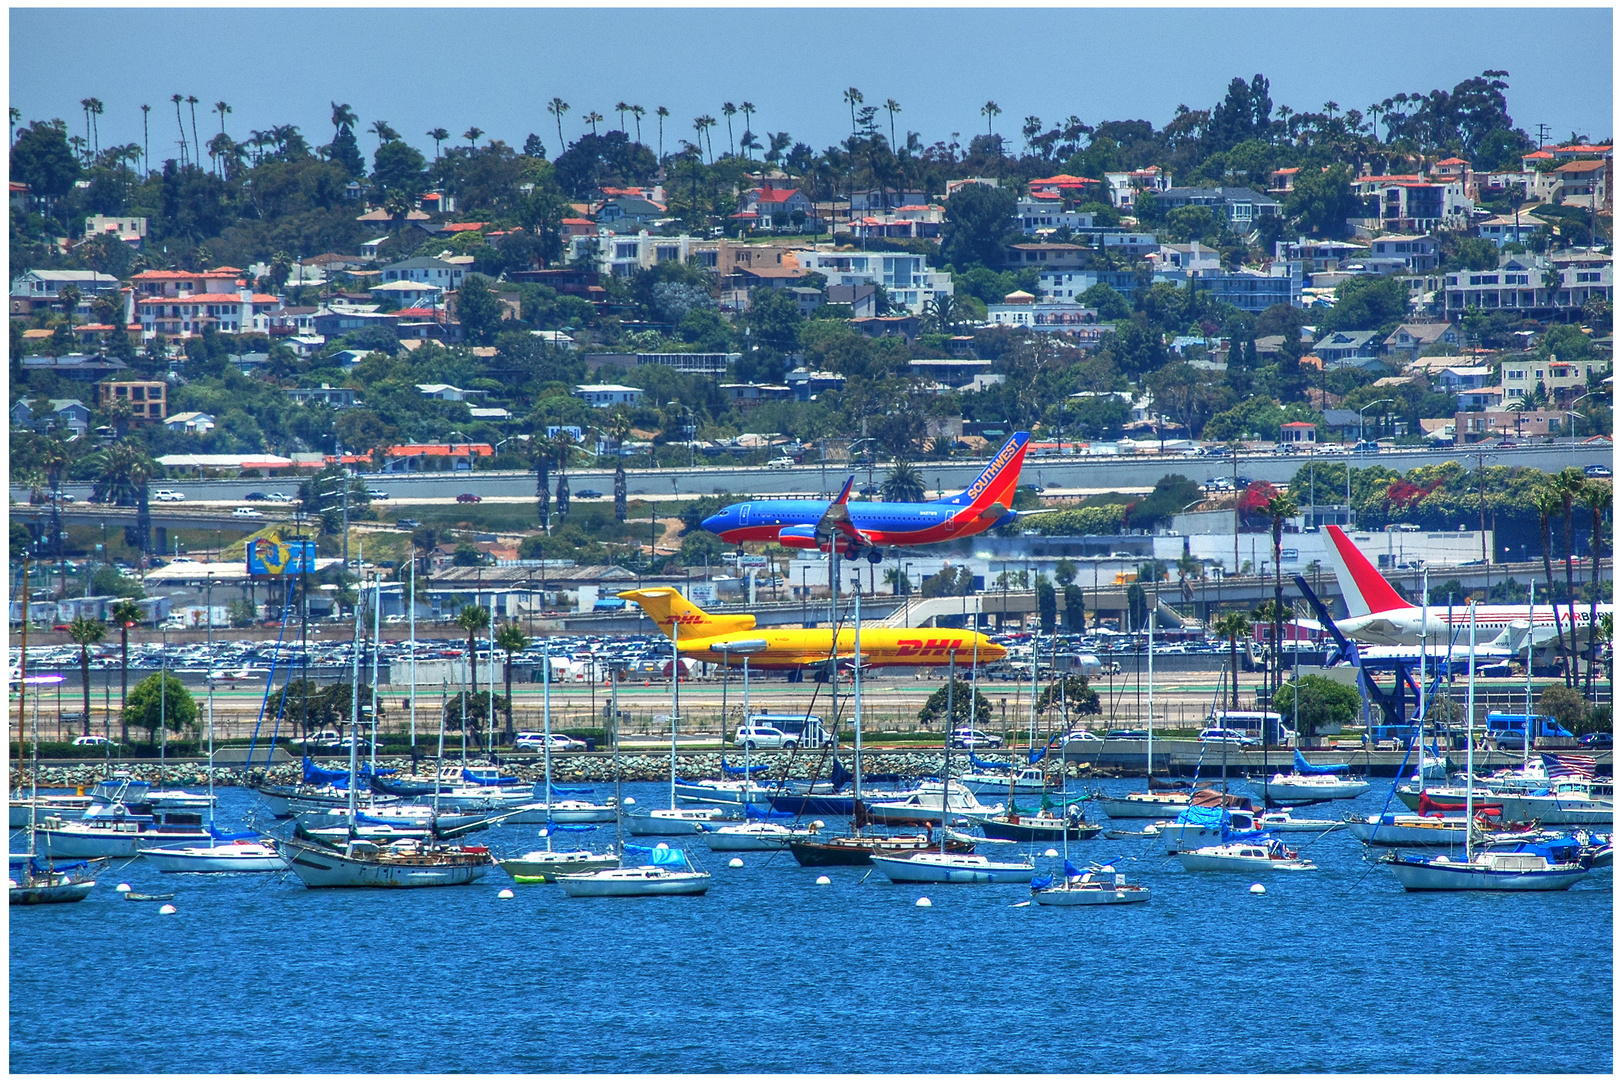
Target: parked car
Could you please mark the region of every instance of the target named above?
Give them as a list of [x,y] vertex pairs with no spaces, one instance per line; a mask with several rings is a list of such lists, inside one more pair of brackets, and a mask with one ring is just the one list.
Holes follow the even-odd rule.
[[110,739],[102,736],[91,735],[78,737],[73,740],[73,745],[78,746],[111,746],[115,747],[119,745],[116,741]]
[[771,460],[766,467],[773,469],[783,469],[792,468],[795,464],[792,458],[785,457]]
[[1581,736],[1578,740],[1579,744],[1586,747],[1608,749],[1613,748],[1613,734],[1609,732],[1592,732]]
[[858,490],[858,494],[865,497],[871,497],[877,495],[879,490],[876,486],[868,484],[862,487]]
[[961,728],[953,731],[951,737],[952,747],[965,749],[980,748],[998,748],[1003,744],[1000,736],[990,734],[977,729],[969,728]]
[[421,527],[421,520],[406,518],[396,520],[396,526],[403,529],[414,530]]
[[253,518],[261,518],[265,515],[260,511],[249,507],[237,507],[232,512],[232,517]]
[[586,488],[574,493],[575,497],[585,499],[594,499],[602,497],[602,493],[596,489]]
[[1377,442],[1364,440],[1355,444],[1350,452],[1354,455],[1372,455],[1380,453],[1380,449]]
[[1085,742],[1102,743],[1104,739],[1088,730],[1080,729],[1068,733],[1064,738],[1063,743],[1067,745],[1074,742]]
[[282,492],[273,492],[268,495],[269,501],[281,503],[288,503],[296,501],[294,497]]
[[369,499],[380,500],[385,500],[389,497],[386,492],[378,489],[367,489],[367,495]]
[[1107,731],[1104,736],[1105,740],[1146,739],[1150,736],[1146,730],[1128,729],[1116,729]]
[[1599,464],[1593,464],[1585,467],[1584,472],[1586,476],[1598,478],[1608,478],[1613,475],[1612,471],[1609,467]]
[[482,501],[482,497],[473,493],[462,493],[456,496],[457,503],[478,503]]
[[778,749],[791,749],[799,745],[799,737],[774,726],[763,724],[754,724],[738,727],[734,741],[751,749],[773,748]]
[[1243,746],[1259,745],[1257,740],[1236,730],[1224,728],[1208,728],[1200,731],[1199,738],[1200,742],[1210,742],[1225,743]]
[[152,494],[152,500],[160,502],[177,502],[185,500],[185,494],[169,489],[160,489]]
[[253,502],[267,501],[267,496],[264,492],[254,491],[248,493],[243,497],[244,501]]
[[[513,749],[528,749],[542,752],[547,746],[548,738],[544,733],[532,731],[520,731],[514,740]],[[552,752],[579,751],[587,749],[587,743],[560,733],[552,733],[549,738]]]

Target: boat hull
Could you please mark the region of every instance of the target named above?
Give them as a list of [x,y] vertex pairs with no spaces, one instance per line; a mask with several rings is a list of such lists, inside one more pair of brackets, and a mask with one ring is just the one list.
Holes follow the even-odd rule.
[[1092,839],[1102,831],[1102,826],[1085,822],[1070,823],[1067,827],[1059,820],[1026,818],[1016,822],[997,819],[976,819],[975,822],[989,838],[1022,841],[1046,841],[1061,842],[1066,839],[1076,841]]
[[9,890],[9,904],[13,906],[30,906],[76,902],[86,898],[94,886],[94,881],[85,881],[59,884],[39,885],[13,885]]
[[1270,803],[1282,805],[1294,805],[1335,800],[1345,800],[1357,798],[1372,789],[1368,782],[1360,780],[1335,780],[1327,782],[1318,782],[1285,777],[1263,782],[1251,780],[1249,785]]
[[1614,827],[1614,803],[1591,800],[1563,798],[1558,796],[1502,795],[1496,797],[1501,804],[1503,820],[1514,822],[1538,821],[1545,825],[1581,825]]
[[777,851],[786,850],[791,840],[798,838],[806,838],[810,835],[802,830],[797,833],[787,829],[776,831],[728,831],[725,828],[705,834],[704,841],[709,850],[717,852],[750,851]]
[[411,888],[465,885],[482,878],[493,864],[487,853],[446,856],[391,859],[353,858],[338,852],[302,845],[291,845],[290,867],[308,888]]
[[535,851],[521,858],[501,860],[499,866],[518,884],[553,883],[561,877],[584,873],[591,873],[618,866],[618,856],[590,853],[564,852],[547,853]]
[[1093,801],[1102,812],[1112,819],[1134,818],[1167,819],[1176,817],[1189,803],[1189,795],[1152,795],[1138,798],[1101,796]]
[[650,868],[627,869],[559,877],[558,883],[565,893],[572,897],[602,898],[609,897],[639,897],[704,894],[709,887],[711,874],[699,871],[643,873]]
[[940,859],[937,855],[932,857],[874,855],[870,862],[893,883],[985,884],[1008,883],[1029,883],[1034,878],[1034,865],[1029,863],[1004,863],[973,856]]
[[1255,872],[1315,870],[1315,866],[1299,860],[1277,859],[1255,859],[1203,854],[1197,851],[1181,851],[1176,856],[1186,870],[1194,871]]
[[141,834],[135,831],[51,829],[40,829],[38,833],[40,850],[51,859],[105,858],[132,857],[139,854]]
[[1141,903],[1150,899],[1150,889],[1142,886],[1118,886],[1100,883],[1089,883],[1082,885],[1055,886],[1032,893],[1032,899],[1038,906],[1096,906]]
[[764,787],[752,784],[746,791],[740,783],[684,783],[678,782],[675,789],[678,802],[698,805],[739,806],[747,804],[764,807],[770,804],[777,791],[776,787]]
[[707,826],[717,821],[719,814],[699,809],[684,811],[659,811],[648,815],[628,814],[623,818],[625,830],[633,836],[692,836],[708,831]]
[[147,849],[141,855],[161,873],[209,873],[274,872],[288,869],[288,859],[272,846],[256,843],[243,845],[222,844],[211,847],[195,847]]
[[[813,841],[793,840],[787,846],[797,862],[806,867],[841,866],[869,866],[874,854],[901,855],[937,847],[926,837],[920,836],[911,840],[886,843],[882,838],[874,837],[853,841],[845,840]],[[948,841],[947,851],[971,851],[973,846],[955,841]]]
[[1397,860],[1388,864],[1399,884],[1408,891],[1560,891],[1568,889],[1587,875],[1588,870],[1579,866],[1557,867],[1529,872],[1497,869],[1461,862],[1449,864],[1426,860]]
[[[78,820],[93,801],[89,796],[54,796],[42,795],[33,803],[35,820],[41,822],[48,816],[55,816],[65,821]],[[12,800],[9,804],[9,828],[14,829],[28,828],[30,816],[30,802],[25,798],[21,800]]]
[[1354,820],[1348,823],[1348,832],[1365,844],[1393,847],[1463,847],[1466,839],[1466,827],[1461,820],[1454,824],[1428,826],[1424,825],[1393,823],[1388,824]]

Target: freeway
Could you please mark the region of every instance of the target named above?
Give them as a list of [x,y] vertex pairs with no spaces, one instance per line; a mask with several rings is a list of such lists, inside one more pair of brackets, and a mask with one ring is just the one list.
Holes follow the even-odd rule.
[[[627,470],[627,494],[698,497],[727,492],[756,495],[814,495],[834,491],[852,471],[867,481],[867,470],[840,462],[773,469],[724,465],[689,468]],[[1022,481],[1048,488],[1093,490],[1148,489],[1165,475],[1178,473],[1196,481],[1234,474],[1233,462],[1227,457],[1205,458],[1171,453],[1031,458],[1024,465]],[[1571,465],[1612,464],[1609,445],[1590,447],[1564,442],[1509,448],[1386,451],[1370,456],[1318,455],[1317,460],[1332,463],[1351,461],[1357,467],[1380,466],[1400,472],[1455,461],[1536,468],[1552,473]],[[536,479],[532,472],[482,471],[469,473],[363,474],[364,481],[398,499],[450,498],[463,493],[506,498],[534,497]],[[253,491],[294,493],[297,480],[284,478],[236,480],[170,480],[165,485],[186,495],[188,500],[233,501]],[[1237,471],[1242,475],[1279,484],[1287,483],[1311,458],[1302,454],[1240,454]],[[954,492],[967,487],[984,467],[985,459],[917,463],[930,491]],[[605,469],[571,469],[568,474],[571,490],[595,489],[607,496],[613,491],[613,472]],[[63,490],[82,501],[91,493],[89,483],[68,483]],[[13,501],[26,501],[27,490],[13,485]],[[872,470],[872,479],[881,481],[888,467],[881,465]]]

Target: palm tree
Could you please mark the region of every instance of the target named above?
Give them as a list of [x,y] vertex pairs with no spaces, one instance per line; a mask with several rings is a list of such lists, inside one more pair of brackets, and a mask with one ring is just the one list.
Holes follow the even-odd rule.
[[331,119],[335,129],[335,135],[340,134],[346,128],[352,128],[354,124],[358,122],[358,117],[348,104],[331,103],[332,112]]
[[856,87],[849,87],[842,95],[843,100],[849,104],[852,124],[852,135],[856,132],[857,128],[855,111],[857,106],[865,100],[862,94]]
[[190,95],[185,99],[190,109],[193,138],[192,144],[195,149],[201,147],[201,142],[197,135],[196,118],[196,107],[200,99],[195,95]]
[[597,124],[604,120],[604,116],[592,109],[583,119],[591,125],[592,135],[594,136],[598,135]]
[[1273,685],[1275,689],[1281,687],[1282,661],[1282,616],[1283,612],[1281,578],[1282,531],[1284,522],[1299,513],[1298,502],[1289,493],[1278,493],[1262,506],[1263,513],[1270,519],[1273,544],[1273,562],[1275,573],[1273,608],[1273,640],[1274,668]]
[[482,129],[473,126],[463,133],[462,137],[467,138],[470,144],[470,149],[476,150],[477,139],[484,133]]
[[1577,686],[1575,667],[1577,652],[1577,636],[1575,618],[1573,523],[1573,505],[1586,483],[1585,473],[1580,468],[1568,467],[1554,477],[1550,486],[1558,493],[1564,524],[1565,575],[1567,580],[1567,605],[1569,613],[1570,651],[1570,661],[1566,666],[1566,685]]
[[634,119],[636,127],[636,141],[637,145],[641,145],[641,134],[640,123],[642,118],[647,112],[641,105],[633,104],[628,109]]
[[1597,662],[1596,642],[1597,626],[1597,608],[1599,588],[1599,566],[1603,536],[1603,517],[1606,510],[1612,507],[1614,493],[1612,483],[1602,480],[1593,480],[1585,484],[1579,496],[1580,502],[1590,511],[1592,518],[1592,530],[1590,544],[1590,553],[1592,564],[1588,645],[1588,658],[1586,696],[1591,700]]
[[616,462],[614,488],[615,519],[622,522],[628,520],[628,512],[626,496],[627,488],[622,449],[625,437],[630,433],[632,427],[628,414],[621,406],[612,415],[608,429],[615,442]]
[[[112,620],[120,631],[121,669],[121,710],[127,703],[128,649],[128,634],[129,628],[139,623],[142,613],[141,608],[133,600],[121,599],[113,604],[110,613]],[[128,741],[127,721],[122,721],[121,741]]]
[[150,173],[149,140],[149,114],[152,107],[148,104],[142,104],[140,107],[143,113],[143,156],[146,170]]
[[82,294],[77,286],[69,284],[62,287],[58,293],[63,311],[67,319],[68,329],[71,335],[74,315],[78,304],[82,298]]
[[1221,615],[1214,621],[1211,627],[1218,637],[1224,638],[1228,641],[1230,650],[1230,667],[1232,676],[1231,689],[1231,707],[1235,710],[1239,708],[1238,691],[1238,672],[1237,643],[1240,638],[1248,636],[1252,628],[1247,615],[1242,612],[1229,612]]
[[223,101],[215,102],[213,110],[219,114],[221,123],[221,134],[224,134],[226,130],[225,123],[225,116],[233,111],[230,105]]
[[735,143],[733,132],[732,117],[736,115],[739,109],[730,101],[724,102],[721,110],[728,125],[729,156],[735,156]]
[[549,457],[558,465],[559,475],[556,491],[557,511],[560,521],[568,513],[570,492],[566,474],[567,465],[574,446],[574,440],[567,431],[560,431],[549,443]]
[[378,137],[380,147],[388,142],[397,140],[399,136],[397,131],[385,120],[379,119],[368,129]]
[[981,114],[987,117],[988,131],[988,135],[994,135],[993,125],[995,117],[1001,114],[1002,110],[994,101],[987,101],[980,109]]
[[441,127],[437,127],[425,133],[430,138],[435,142],[435,157],[437,161],[440,156],[440,146],[442,142],[450,138],[450,134],[447,129]]
[[92,127],[93,153],[99,157],[99,116],[105,112],[103,102],[97,98],[90,98],[90,114]]
[[80,104],[85,116],[85,144],[88,149],[91,141],[91,122],[90,118],[91,104],[94,99],[88,97],[80,100]]
[[102,641],[107,631],[106,625],[99,621],[88,619],[81,615],[75,617],[69,625],[67,631],[71,640],[80,647],[80,653],[84,711],[83,715],[85,736],[90,736],[90,685],[88,648]]
[[[1561,498],[1550,482],[1534,492],[1531,501],[1538,513],[1542,554],[1548,598],[1551,602],[1554,597],[1554,592],[1551,562],[1551,523],[1561,510]],[[1563,633],[1561,628],[1560,633],[1560,649],[1564,647]],[[1558,620],[1556,616],[1556,629],[1558,629]]]
[[888,98],[884,105],[885,110],[889,113],[889,117],[891,126],[891,147],[896,148],[895,124],[894,116],[902,111],[901,104],[892,98]]
[[632,107],[621,99],[614,107],[619,116],[620,126],[621,131],[625,131],[625,115]]
[[880,486],[880,494],[885,501],[894,502],[921,502],[925,495],[925,483],[922,474],[911,462],[901,459],[895,462],[885,480]]
[[752,130],[752,116],[756,111],[755,107],[751,102],[745,101],[739,105],[739,111],[745,116],[745,126],[746,132]]
[[509,743],[514,735],[512,704],[512,663],[513,655],[526,649],[530,641],[517,623],[509,622],[496,632],[495,645],[506,653],[504,676],[507,704],[506,709],[507,735]]
[[670,116],[671,114],[667,107],[661,105],[656,108],[656,115],[658,119],[659,137],[659,161],[662,162],[664,158],[663,146],[664,128],[664,120]]
[[[700,140],[705,140],[709,129],[717,123],[716,119],[707,114],[695,118],[694,126]],[[707,161],[713,162],[713,154],[712,141],[709,141]]]
[[181,162],[183,167],[186,162],[186,151],[185,128],[180,106],[184,99],[183,95],[176,93],[171,96],[171,102],[175,105],[178,126],[180,134]]
[[490,626],[491,614],[489,609],[475,604],[462,606],[455,619],[456,624],[467,632],[468,648],[468,666],[471,697],[476,697],[477,689],[476,635]]
[[570,110],[571,106],[559,97],[554,97],[546,106],[548,112],[554,116],[559,137],[559,157],[563,153],[566,146],[563,135],[561,124],[562,116]]

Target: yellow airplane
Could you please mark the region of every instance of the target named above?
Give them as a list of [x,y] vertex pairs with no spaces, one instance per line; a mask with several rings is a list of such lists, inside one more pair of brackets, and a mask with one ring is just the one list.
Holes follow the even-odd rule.
[[[619,598],[637,602],[667,637],[676,638],[680,655],[708,663],[740,665],[745,654],[756,668],[802,668],[827,662],[833,647],[833,629],[756,629],[754,615],[711,615],[690,602],[674,588],[654,587],[617,593]],[[946,666],[954,653],[958,666],[1004,660],[1008,651],[977,632],[965,630],[936,630],[863,627],[861,635],[862,664],[868,666]],[[853,627],[838,631],[837,654],[840,659],[855,657],[855,632]]]

